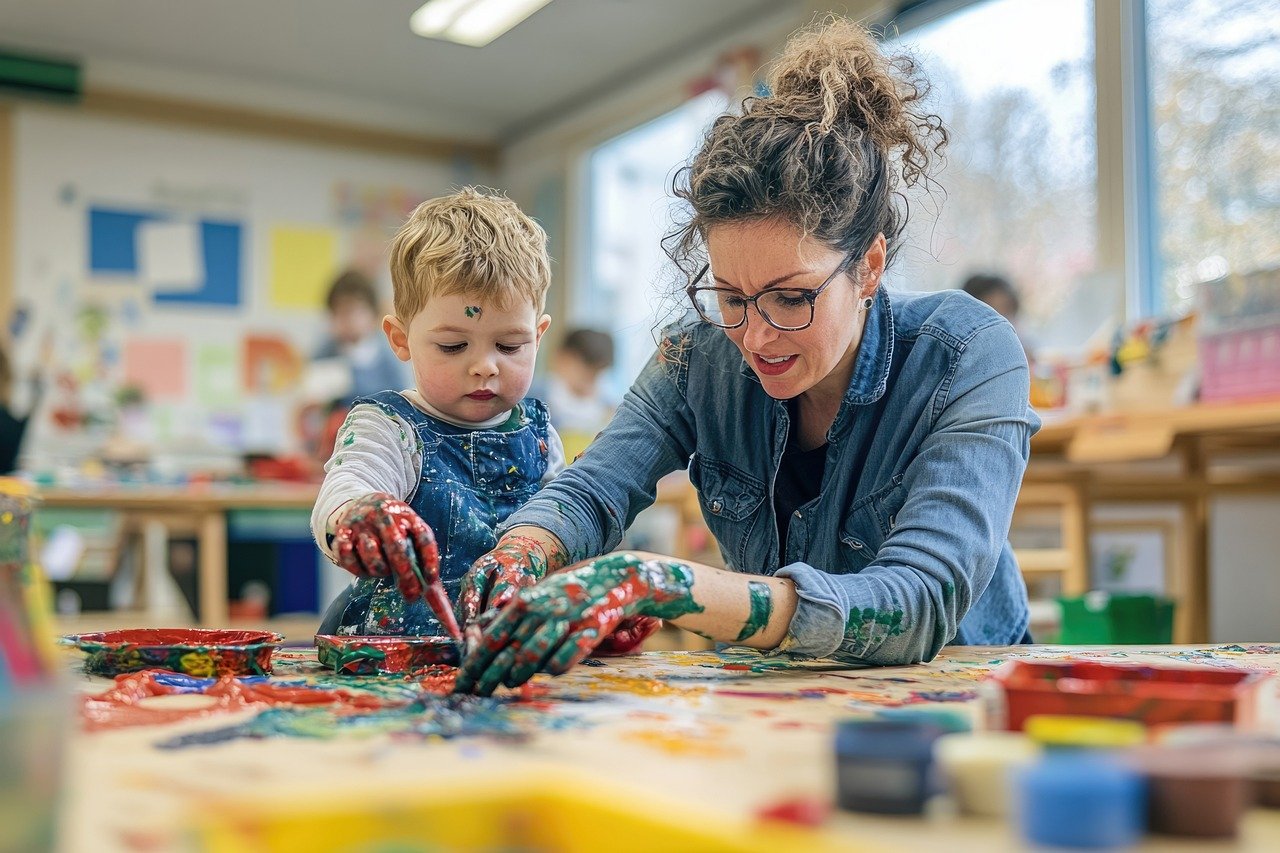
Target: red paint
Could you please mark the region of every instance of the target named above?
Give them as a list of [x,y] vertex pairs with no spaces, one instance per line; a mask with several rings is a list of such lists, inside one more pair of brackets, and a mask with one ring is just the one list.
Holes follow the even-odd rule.
[[191,691],[159,683],[154,672],[145,671],[116,677],[114,686],[101,694],[82,697],[82,718],[85,728],[90,731],[145,725],[161,725],[204,716],[240,711],[256,706],[337,705],[357,710],[373,710],[394,705],[374,696],[351,693],[347,691],[282,686],[270,683],[250,684],[230,676],[223,676],[203,691],[202,695],[214,697],[215,702],[200,708],[150,708],[140,702],[151,697],[187,693]]
[[756,813],[757,818],[764,821],[776,821],[809,827],[819,827],[827,822],[832,806],[824,800],[811,797],[795,797],[782,800],[759,809]]
[[740,664],[725,664],[720,668],[724,670],[735,671],[751,671],[752,667],[750,665]]
[[1274,673],[1220,668],[1171,668],[1086,662],[1010,661],[996,670],[991,677],[1004,691],[1007,707],[1006,729],[1021,731],[1027,718],[1039,714],[1101,716],[1134,719],[1149,725],[1168,723],[1221,722],[1247,727],[1257,721],[1259,695],[1274,684]]

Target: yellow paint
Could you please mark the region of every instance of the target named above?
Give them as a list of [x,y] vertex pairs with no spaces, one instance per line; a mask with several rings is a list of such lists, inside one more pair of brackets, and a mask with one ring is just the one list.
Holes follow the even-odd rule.
[[1118,748],[1142,744],[1146,739],[1146,729],[1137,721],[1081,716],[1055,715],[1037,715],[1028,718],[1024,726],[1025,733],[1034,741],[1044,746],[1092,748]]
[[723,746],[710,741],[701,733],[696,737],[688,733],[661,729],[647,729],[624,733],[622,737],[626,740],[641,744],[661,751],[671,756],[688,757],[721,758],[730,756],[732,752]]

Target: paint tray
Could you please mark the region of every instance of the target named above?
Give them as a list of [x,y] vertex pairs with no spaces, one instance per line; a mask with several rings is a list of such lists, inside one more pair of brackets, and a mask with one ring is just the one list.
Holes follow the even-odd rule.
[[195,812],[193,848],[209,853],[262,853],[394,850],[400,853],[451,851],[557,851],[561,853],[645,853],[656,850],[699,851],[703,853],[766,853],[855,851],[871,849],[834,834],[750,818],[708,813],[639,788],[623,787],[607,779],[550,767],[500,775],[471,775],[466,781],[435,777],[417,789],[345,790],[341,795],[296,793],[290,798],[241,798],[203,802]]
[[1248,728],[1258,723],[1269,690],[1274,689],[1274,673],[1214,667],[1182,668],[1115,664],[1090,661],[1039,661],[1013,660],[998,667],[984,686],[983,695],[992,704],[993,724],[1003,720],[1003,728],[1021,732],[1028,717],[1039,715],[1095,716],[1130,719],[1149,725],[1196,722],[1218,722]]
[[459,644],[450,637],[430,636],[368,636],[316,635],[317,659],[322,665],[332,668],[336,674],[361,675],[410,672],[434,665],[458,666],[460,656]]
[[283,641],[283,635],[272,632],[175,628],[161,629],[148,628],[120,630],[64,636],[61,643],[74,646],[86,653],[85,670],[93,675],[110,676],[147,669],[162,669],[200,677],[231,675],[266,675],[272,672],[271,659],[274,651]]

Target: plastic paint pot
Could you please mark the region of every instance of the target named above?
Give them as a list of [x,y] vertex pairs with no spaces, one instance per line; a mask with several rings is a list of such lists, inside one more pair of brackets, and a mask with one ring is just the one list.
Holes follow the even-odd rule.
[[993,731],[946,735],[934,743],[934,756],[940,772],[961,812],[966,814],[996,817],[1007,815],[1010,811],[1011,771],[1034,762],[1041,749],[1021,732]]
[[1125,765],[1095,753],[1062,752],[1048,754],[1041,760],[1013,772],[1017,819],[1021,835],[1031,844],[1081,848],[1107,849],[1132,845],[1142,836],[1145,819],[1145,782],[1138,773]]
[[1075,749],[1112,749],[1136,746],[1146,741],[1146,731],[1142,724],[1128,720],[1084,716],[1038,715],[1027,719],[1024,728],[1025,733],[1035,742],[1048,748]]
[[1125,759],[1147,779],[1148,799],[1148,824],[1152,832],[1172,835],[1211,838],[1229,838],[1237,835],[1240,818],[1250,802],[1249,762],[1240,751],[1201,746],[1181,748],[1152,748],[1134,751]]
[[933,792],[931,773],[933,742],[947,732],[932,723],[874,719],[848,721],[837,726],[836,742],[837,802],[840,808],[853,811],[887,814],[919,814]]

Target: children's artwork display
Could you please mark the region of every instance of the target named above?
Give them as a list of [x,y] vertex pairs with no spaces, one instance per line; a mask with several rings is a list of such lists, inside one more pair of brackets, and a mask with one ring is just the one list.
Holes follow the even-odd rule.
[[[415,203],[448,190],[459,171],[455,163],[208,131],[182,126],[109,119],[78,111],[23,104],[14,108],[15,208],[25,213],[15,220],[16,360],[30,364],[42,334],[55,337],[46,416],[35,423],[27,450],[38,468],[65,463],[66,447],[98,447],[125,430],[156,450],[202,448],[209,452],[292,451],[300,445],[293,414],[302,367],[326,334],[324,296],[335,275],[350,265],[362,268],[390,292],[385,255],[387,240]],[[261,436],[265,421],[253,411],[263,393],[279,397],[287,412],[268,426],[284,435]]]

